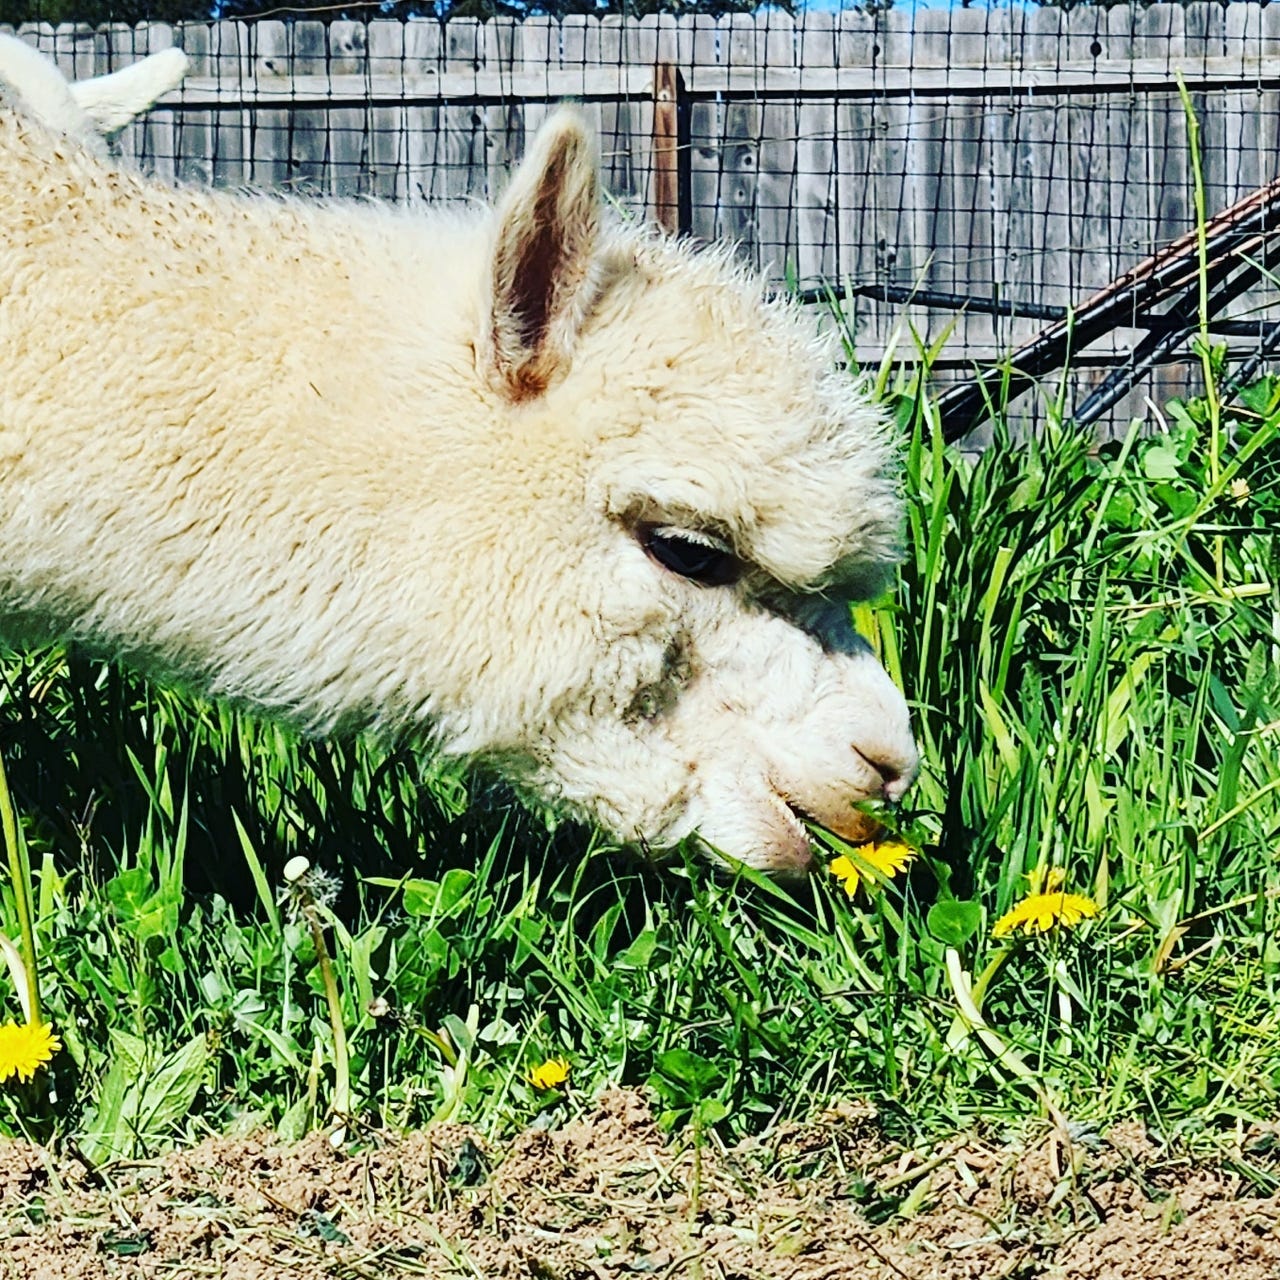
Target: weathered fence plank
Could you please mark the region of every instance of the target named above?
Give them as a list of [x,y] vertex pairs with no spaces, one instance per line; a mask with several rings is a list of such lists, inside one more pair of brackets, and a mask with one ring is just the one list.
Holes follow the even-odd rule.
[[[791,17],[768,9],[753,16],[531,19],[214,22],[128,27],[25,27],[20,31],[76,76],[112,71],[138,54],[179,42],[193,64],[186,82],[119,143],[143,164],[187,181],[294,188],[319,194],[373,194],[401,201],[480,198],[498,191],[536,127],[559,99],[576,97],[600,127],[607,185],[628,215],[651,216],[655,201],[653,140],[655,63],[670,63],[683,77],[680,196],[691,203],[694,235],[734,239],[743,257],[811,286],[822,280],[908,291],[921,288],[1013,306],[1074,303],[1192,224],[1193,212],[1187,126],[1177,82],[1183,78],[1201,121],[1206,197],[1211,211],[1269,179],[1280,165],[1280,6],[1195,0],[1187,5],[887,9]],[[1024,341],[1040,322],[1026,317],[928,310],[895,300],[853,299],[859,357],[875,360],[905,319],[925,339],[951,328],[941,362],[962,367]],[[1242,298],[1238,310],[1275,309],[1275,289]],[[1109,345],[1120,353],[1134,335],[1120,330]]]
[[[804,99],[797,103],[795,113],[796,142],[794,203],[794,248],[797,275],[802,278],[839,278],[841,271],[836,185],[837,107],[834,99]],[[835,14],[809,14],[796,35],[796,61],[802,74],[807,67],[834,67],[836,20]]]

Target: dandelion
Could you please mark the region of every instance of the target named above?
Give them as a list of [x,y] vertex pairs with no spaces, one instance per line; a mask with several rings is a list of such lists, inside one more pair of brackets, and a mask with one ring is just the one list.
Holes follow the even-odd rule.
[[299,855],[288,860],[282,870],[284,880],[291,885],[295,884],[306,876],[311,866],[310,862],[306,857]]
[[1038,869],[1028,876],[1031,893],[996,922],[992,930],[993,937],[1002,938],[1021,928],[1025,934],[1044,933],[1059,925],[1065,928],[1072,928],[1086,918],[1096,917],[1100,912],[1097,903],[1087,896],[1067,893],[1062,890],[1066,875],[1060,868]]
[[285,882],[278,899],[285,907],[290,918],[305,917],[309,911],[316,907],[324,910],[332,907],[340,894],[341,884],[337,878],[312,865],[306,857],[296,856],[288,860],[281,871]]
[[48,1063],[63,1046],[49,1025],[40,1022],[19,1024],[11,1021],[0,1027],[0,1082],[16,1075],[22,1081],[29,1081],[40,1067]]
[[1243,506],[1251,494],[1251,489],[1245,477],[1235,477],[1229,487],[1230,495],[1237,506]]
[[885,880],[891,879],[906,868],[916,855],[915,851],[901,842],[881,842],[862,845],[856,849],[857,857],[877,874],[873,876],[847,856],[841,855],[829,863],[828,870],[842,881],[846,893],[851,897],[855,895],[864,877],[870,880],[881,878]]
[[554,1058],[540,1064],[530,1072],[528,1078],[531,1084],[541,1090],[549,1090],[557,1087],[565,1082],[570,1072],[570,1066],[567,1060],[563,1058]]
[[[350,1059],[341,1001],[331,957],[325,939],[321,913],[329,908],[336,899],[341,884],[333,877],[312,867],[308,859],[299,855],[288,860],[283,869],[285,884],[280,896],[291,918],[304,921],[309,929],[328,1010],[333,1042],[334,1085],[330,1109],[337,1117],[347,1117],[351,1112]],[[332,1144],[339,1146],[345,1136],[345,1125],[340,1124],[329,1137]]]

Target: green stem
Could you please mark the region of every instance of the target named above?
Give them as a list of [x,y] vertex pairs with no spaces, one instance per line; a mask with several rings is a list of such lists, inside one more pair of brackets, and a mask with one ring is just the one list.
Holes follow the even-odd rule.
[[702,1151],[703,1131],[701,1109],[701,1099],[693,1110],[693,1166],[689,1202],[689,1224],[696,1222],[700,1209],[700,1203],[702,1176]]
[[[1206,226],[1207,216],[1202,157],[1200,124],[1182,74],[1179,70],[1177,76],[1180,97],[1186,119],[1194,188],[1199,286],[1198,292],[1199,352],[1205,384],[1205,392],[1210,418],[1210,429],[1208,467],[1210,489],[1217,487],[1221,473],[1221,408],[1208,329],[1207,234]],[[1214,540],[1214,559],[1216,582],[1220,590],[1224,587],[1224,539],[1219,534]]]
[[1032,1090],[1045,1108],[1051,1119],[1063,1132],[1067,1132],[1067,1122],[1045,1085],[1019,1054],[998,1035],[984,1019],[973,997],[971,980],[963,968],[958,951],[948,947],[945,952],[945,966],[959,1012],[967,1029],[973,1032],[1001,1066]]
[[351,1114],[351,1099],[348,1046],[336,978],[324,939],[322,927],[313,904],[308,900],[304,906],[304,912],[311,930],[326,997],[334,1044],[335,1086],[331,1110],[344,1120]]
[[26,1010],[30,1024],[39,1025],[43,1022],[37,979],[37,957],[29,863],[24,845],[21,841],[2,760],[0,760],[0,826],[5,844],[19,925],[27,989]]

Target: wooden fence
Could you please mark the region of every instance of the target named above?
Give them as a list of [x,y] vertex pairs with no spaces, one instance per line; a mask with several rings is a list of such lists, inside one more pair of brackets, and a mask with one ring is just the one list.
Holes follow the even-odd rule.
[[[500,186],[532,130],[560,98],[579,98],[600,124],[610,190],[622,207],[707,237],[731,237],[749,260],[808,286],[835,280],[888,296],[853,299],[860,357],[871,361],[897,339],[902,356],[945,333],[943,362],[961,368],[998,355],[1039,327],[1018,309],[1070,305],[1191,225],[1193,204],[1187,124],[1177,82],[1181,76],[1202,123],[1207,206],[1220,208],[1280,171],[1280,5],[1196,3],[1183,6],[967,9],[685,18],[368,22],[259,21],[100,29],[24,28],[22,32],[81,76],[112,69],[142,52],[180,43],[194,63],[187,83],[121,143],[147,166],[189,180],[414,200],[481,198]],[[979,300],[997,315],[904,306],[901,294],[914,288]],[[1274,289],[1243,298],[1233,315],[1269,313]],[[1120,330],[1094,356],[1105,363],[1124,350],[1133,335]]]

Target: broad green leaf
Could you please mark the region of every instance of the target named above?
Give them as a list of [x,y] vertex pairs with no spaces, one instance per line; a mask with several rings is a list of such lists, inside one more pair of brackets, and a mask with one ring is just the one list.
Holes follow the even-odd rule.
[[1174,479],[1179,475],[1180,460],[1176,451],[1172,446],[1162,442],[1157,442],[1145,450],[1142,457],[1143,472],[1150,479]]
[[203,1081],[207,1057],[207,1044],[204,1035],[197,1035],[168,1055],[146,1083],[139,1109],[139,1123],[142,1134],[153,1140],[167,1138],[176,1124],[190,1111]]
[[935,903],[929,910],[926,921],[929,932],[942,943],[958,948],[964,945],[980,927],[982,916],[982,908],[978,902],[952,899]]
[[665,1081],[681,1090],[686,1104],[691,1104],[705,1097],[724,1080],[720,1066],[695,1052],[682,1048],[676,1048],[660,1054],[655,1060],[655,1070]]
[[286,1111],[276,1127],[277,1134],[285,1141],[297,1141],[304,1137],[310,1130],[312,1119],[312,1110],[309,1099],[304,1095],[294,1102]]

